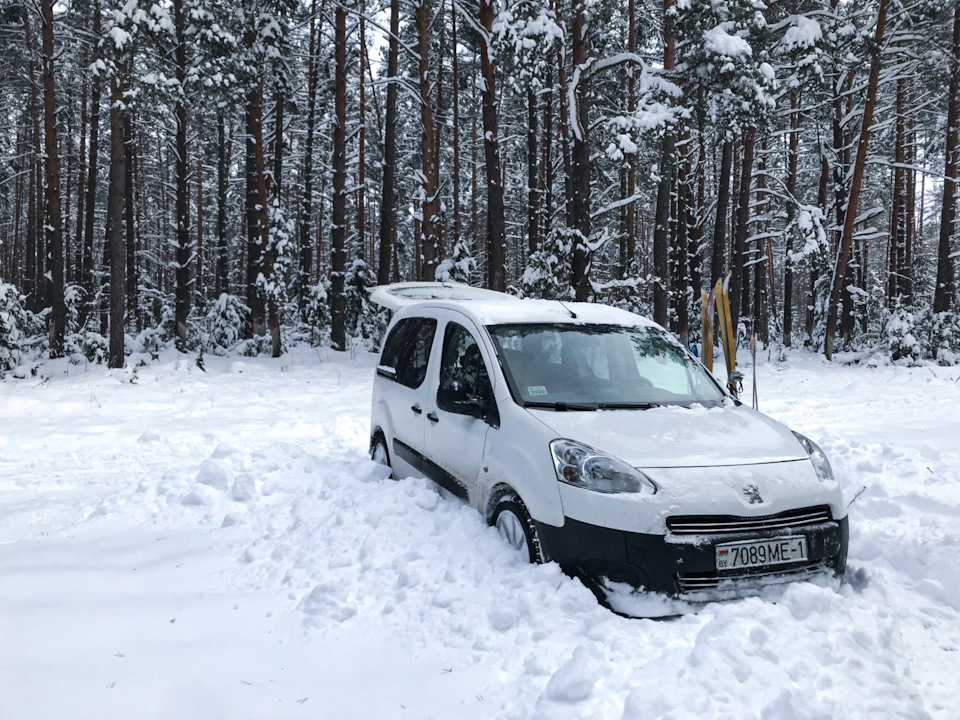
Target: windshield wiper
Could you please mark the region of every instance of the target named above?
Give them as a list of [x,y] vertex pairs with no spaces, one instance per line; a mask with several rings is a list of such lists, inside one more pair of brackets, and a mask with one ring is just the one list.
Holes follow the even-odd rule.
[[559,412],[572,411],[596,411],[597,405],[560,402],[548,402],[526,401],[522,404],[525,408],[546,409],[551,409]]
[[598,405],[599,409],[632,409],[643,410],[661,407],[661,404],[652,402],[600,402]]

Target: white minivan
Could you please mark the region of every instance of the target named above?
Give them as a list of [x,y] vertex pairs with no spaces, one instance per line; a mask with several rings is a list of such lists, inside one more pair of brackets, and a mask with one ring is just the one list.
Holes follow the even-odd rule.
[[766,585],[819,577],[835,582],[845,572],[848,538],[846,510],[828,459],[814,442],[735,400],[672,335],[643,317],[604,305],[523,299],[455,284],[403,283],[374,289],[371,300],[394,311],[377,368],[372,401],[371,458],[390,466],[394,477],[425,476],[475,508],[530,562],[554,561],[599,594],[618,584],[692,601],[742,596]]

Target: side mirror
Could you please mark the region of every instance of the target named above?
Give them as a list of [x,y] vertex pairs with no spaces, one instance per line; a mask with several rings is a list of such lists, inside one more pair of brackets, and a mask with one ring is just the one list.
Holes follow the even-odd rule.
[[453,379],[447,379],[442,382],[437,394],[437,403],[439,408],[452,413],[471,416],[477,419],[484,419],[486,412],[486,402],[481,398],[470,396],[460,381]]
[[460,381],[453,379],[447,379],[442,382],[438,392],[437,401],[439,405],[449,407],[467,401],[467,392]]

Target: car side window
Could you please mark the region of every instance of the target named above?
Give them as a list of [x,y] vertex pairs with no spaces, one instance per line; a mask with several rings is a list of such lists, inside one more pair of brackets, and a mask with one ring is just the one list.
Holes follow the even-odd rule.
[[[440,371],[440,383],[442,387],[445,381],[453,380],[458,382],[464,399],[489,399],[492,389],[489,377],[479,346],[470,332],[456,323],[450,322],[446,327]],[[446,406],[438,399],[438,408],[445,410],[452,410]]]
[[398,381],[411,388],[416,389],[421,385],[426,377],[430,354],[437,324],[437,320],[430,318],[419,318],[417,326],[411,334],[409,342],[409,351],[398,373]]
[[377,370],[380,375],[392,379],[396,379],[397,371],[401,358],[401,351],[405,346],[405,340],[413,326],[414,321],[409,319],[399,320],[390,332],[385,340],[379,364]]
[[406,386],[415,389],[421,385],[426,377],[428,362],[437,325],[436,318],[408,318],[398,322],[386,340],[378,369],[378,374],[397,381]]

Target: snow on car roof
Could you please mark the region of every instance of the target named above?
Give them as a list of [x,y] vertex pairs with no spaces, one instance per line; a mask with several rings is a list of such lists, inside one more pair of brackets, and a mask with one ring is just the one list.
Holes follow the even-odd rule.
[[514,298],[512,302],[489,303],[485,302],[473,302],[463,305],[463,309],[469,312],[480,324],[487,325],[518,323],[562,323],[607,324],[635,326],[654,326],[653,322],[641,316],[610,306],[592,303],[559,302],[547,300]]
[[506,294],[453,282],[440,283],[436,282],[404,282],[374,287],[370,293],[371,302],[392,310],[397,310],[403,307],[428,301],[446,300],[451,301],[462,301],[516,299]]
[[371,301],[394,311],[422,304],[433,306],[459,309],[480,324],[487,325],[528,322],[541,323],[556,322],[594,324],[599,323],[638,326],[656,326],[649,319],[620,309],[601,304],[569,302],[533,299],[522,299],[508,294],[455,283],[443,283],[411,282],[376,287],[371,292]]

